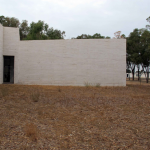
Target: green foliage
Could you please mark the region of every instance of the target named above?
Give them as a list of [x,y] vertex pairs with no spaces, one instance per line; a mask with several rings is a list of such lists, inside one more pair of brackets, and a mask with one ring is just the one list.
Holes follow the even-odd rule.
[[0,22],[3,26],[12,27],[18,27],[20,32],[20,40],[39,40],[56,39],[64,39],[65,33],[65,31],[62,31],[62,32],[59,30],[51,28],[49,28],[49,25],[43,21],[39,20],[38,22],[32,22],[29,27],[28,25],[28,21],[27,20],[23,20],[21,24],[18,19],[13,17],[12,18],[10,17],[0,16]]
[[91,86],[91,84],[87,82],[84,83],[85,87],[87,87]]
[[110,37],[108,36],[106,36],[105,39],[110,39]]
[[93,34],[95,35],[89,35],[83,34],[81,35],[76,37],[76,39],[109,39],[111,38],[107,36],[105,37],[106,36],[101,36],[101,34],[97,33]]
[[61,31],[56,29],[54,30],[53,28],[49,28],[47,31],[47,33],[46,33],[49,39],[63,39],[63,37],[64,39],[63,34],[65,34],[64,30],[62,33]]
[[127,61],[133,62],[135,64],[140,64],[142,62],[141,58],[141,54],[140,56],[142,48],[142,44],[140,40],[141,38],[141,31],[140,33],[139,29],[134,29],[134,31],[130,33],[129,37],[127,39],[127,55],[128,53]]
[[26,38],[26,40],[39,40],[43,39],[42,36],[43,38],[42,34],[43,35],[44,26],[44,22],[39,20],[37,23],[33,22],[31,23],[29,29],[29,33]]
[[[150,16],[145,20],[148,20],[146,21],[150,23]],[[146,27],[149,31],[150,29],[150,25],[146,25]]]
[[14,17],[8,17],[0,16],[0,22],[3,26],[10,27],[19,27],[20,23],[18,19]]
[[33,22],[30,25],[29,29],[29,33],[25,39],[28,40],[39,40],[54,39],[63,39],[65,34],[65,31],[61,32],[61,31],[56,29],[54,30],[53,28],[49,28],[48,24],[44,23],[44,21],[39,20],[37,23]]
[[5,17],[4,16],[0,16],[0,22],[3,26],[3,24],[5,21]]
[[28,21],[27,20],[23,20],[21,24],[20,25],[20,39],[22,40],[26,38],[29,32]]
[[[150,32],[147,27],[147,29],[144,28],[140,29],[135,28],[133,32],[130,33],[129,37],[125,38],[127,39],[127,58],[127,69],[131,68],[133,75],[134,73],[135,68],[136,64],[137,66],[141,65],[143,70],[144,70],[145,67],[145,72],[148,72],[150,57]],[[146,19],[150,22],[150,17]],[[148,79],[148,74],[147,77]],[[139,70],[139,67],[138,68]],[[133,78],[134,80],[134,77]]]
[[126,73],[130,73],[132,72],[128,69],[126,69]]
[[96,87],[100,87],[101,84],[100,83],[96,83],[95,87],[96,85]]
[[149,66],[150,56],[150,31],[146,30],[144,30],[141,34],[141,40],[142,46],[141,57],[143,65],[148,67]]
[[126,37],[124,33],[123,35],[122,33],[121,38],[124,38],[125,40]]

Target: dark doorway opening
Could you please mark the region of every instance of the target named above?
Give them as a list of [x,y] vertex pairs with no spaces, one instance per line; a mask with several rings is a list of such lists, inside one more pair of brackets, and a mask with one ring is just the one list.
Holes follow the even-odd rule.
[[3,78],[3,83],[14,83],[14,56],[4,56],[4,63]]

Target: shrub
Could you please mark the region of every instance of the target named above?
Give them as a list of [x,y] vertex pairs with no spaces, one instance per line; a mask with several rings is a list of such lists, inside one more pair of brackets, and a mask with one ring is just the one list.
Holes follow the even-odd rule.
[[96,83],[96,87],[100,87],[100,83]]
[[90,85],[90,83],[86,82],[83,84],[87,87],[91,86]]

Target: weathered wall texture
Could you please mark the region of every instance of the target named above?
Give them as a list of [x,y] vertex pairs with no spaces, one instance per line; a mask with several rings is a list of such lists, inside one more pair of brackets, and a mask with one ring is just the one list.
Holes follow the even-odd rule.
[[19,63],[18,58],[19,60],[18,54],[19,56],[19,45],[20,41],[19,32],[19,28],[7,27],[3,27],[4,32],[3,37],[3,55],[6,56],[14,56],[14,67],[15,65],[14,70],[14,83],[18,83],[19,70],[18,70],[19,68],[18,67]]
[[3,82],[3,27],[0,23],[0,84],[4,83]]
[[60,85],[64,85],[83,86],[88,83],[94,85],[99,83],[103,86],[126,86],[126,40],[122,39],[117,40],[113,39],[94,39],[56,40],[47,40],[19,41],[19,29],[13,28],[4,28],[4,55],[15,56],[15,83],[20,84],[25,84]]

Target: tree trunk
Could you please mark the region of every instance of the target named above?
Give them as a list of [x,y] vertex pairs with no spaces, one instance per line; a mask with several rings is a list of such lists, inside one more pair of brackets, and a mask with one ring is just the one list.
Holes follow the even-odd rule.
[[134,68],[132,71],[132,78],[134,82]]
[[139,80],[139,67],[138,69],[138,82]]
[[148,84],[149,76],[149,72],[147,70],[147,82]]

